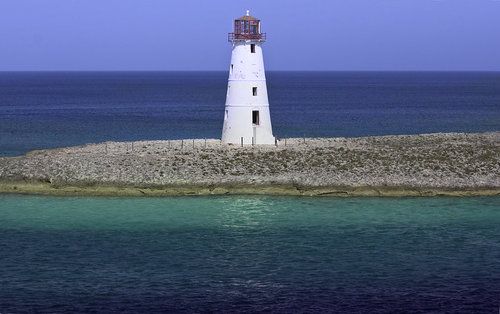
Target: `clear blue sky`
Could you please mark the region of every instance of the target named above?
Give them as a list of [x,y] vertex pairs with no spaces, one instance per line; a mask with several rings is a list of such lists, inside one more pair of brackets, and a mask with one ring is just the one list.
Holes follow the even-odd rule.
[[245,14],[246,9],[262,20],[262,30],[268,33],[268,41],[263,48],[267,70],[500,70],[500,0],[252,0],[184,0],[180,1],[160,0],[0,0],[0,71],[21,70],[227,70],[231,50],[226,34],[232,30],[232,20]]

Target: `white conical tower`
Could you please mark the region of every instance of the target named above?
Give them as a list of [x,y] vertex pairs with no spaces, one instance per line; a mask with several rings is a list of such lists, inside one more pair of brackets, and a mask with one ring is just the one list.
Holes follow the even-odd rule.
[[262,50],[262,45],[266,38],[266,33],[261,33],[260,26],[260,20],[249,15],[249,10],[246,15],[234,21],[234,32],[229,34],[228,40],[232,43],[232,54],[229,75],[222,135],[222,142],[240,144],[242,139],[244,144],[276,144],[272,131]]

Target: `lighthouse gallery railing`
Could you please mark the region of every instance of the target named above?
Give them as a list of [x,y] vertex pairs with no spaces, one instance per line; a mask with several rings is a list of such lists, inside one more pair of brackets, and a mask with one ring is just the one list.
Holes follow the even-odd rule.
[[255,34],[235,33],[228,33],[228,41],[239,40],[266,40],[266,33]]

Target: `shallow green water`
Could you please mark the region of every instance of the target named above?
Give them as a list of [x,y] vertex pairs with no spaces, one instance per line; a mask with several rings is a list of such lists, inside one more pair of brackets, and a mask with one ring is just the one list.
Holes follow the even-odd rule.
[[396,310],[415,312],[443,311],[458,312],[497,312],[500,301],[500,198],[345,198],[242,197],[124,198],[70,198],[0,195],[0,312],[31,311],[35,310],[55,312],[78,311],[129,311],[150,312],[165,311],[299,311],[390,312]]

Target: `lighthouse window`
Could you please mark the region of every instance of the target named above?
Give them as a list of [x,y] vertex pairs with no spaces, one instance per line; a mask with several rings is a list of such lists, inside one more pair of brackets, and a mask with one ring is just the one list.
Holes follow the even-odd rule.
[[252,110],[252,124],[255,125],[260,125],[259,112],[258,110],[254,110],[253,112]]
[[255,53],[255,44],[252,44],[250,45],[251,53]]
[[257,96],[257,87],[253,87],[252,90],[253,96]]
[[234,73],[233,72],[233,68],[234,68],[233,64],[231,64],[230,69],[230,74]]

